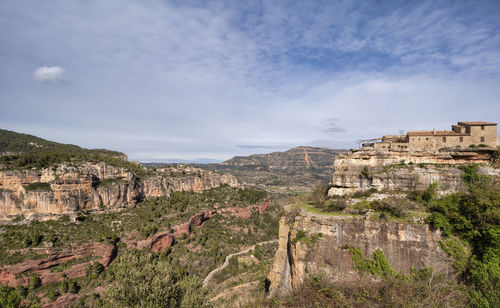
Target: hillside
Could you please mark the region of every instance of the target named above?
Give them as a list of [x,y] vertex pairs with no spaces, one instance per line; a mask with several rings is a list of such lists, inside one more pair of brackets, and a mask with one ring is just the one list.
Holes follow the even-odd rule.
[[246,168],[258,170],[279,170],[289,172],[308,170],[321,169],[327,168],[332,169],[333,165],[334,157],[338,154],[345,151],[326,148],[299,146],[284,152],[274,152],[266,154],[256,154],[248,156],[236,156],[222,163],[222,165],[242,168]]
[[299,146],[284,152],[276,152],[265,154],[256,154],[248,156],[237,156],[230,159],[219,164],[213,164],[199,165],[197,166],[211,170],[217,170],[230,173],[237,177],[244,183],[250,185],[256,185],[262,188],[284,191],[309,190],[311,186],[319,182],[328,182],[333,172],[333,164],[336,156],[347,151],[343,150],[326,148]]
[[12,155],[16,154],[27,153],[52,152],[60,152],[86,154],[94,154],[121,157],[126,157],[124,153],[102,149],[91,149],[91,150],[80,147],[76,145],[68,144],[64,144],[46,140],[32,135],[26,134],[0,129],[0,156]]

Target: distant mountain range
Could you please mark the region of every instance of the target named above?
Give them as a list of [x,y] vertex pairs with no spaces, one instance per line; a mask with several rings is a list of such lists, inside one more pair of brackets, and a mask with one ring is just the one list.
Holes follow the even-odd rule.
[[222,163],[222,165],[226,166],[242,168],[247,168],[259,170],[280,170],[289,172],[320,169],[332,169],[335,156],[339,153],[345,150],[336,150],[336,149],[313,147],[303,146],[299,146],[284,152],[274,152],[266,154],[256,154],[248,156],[236,156]]
[[311,186],[318,182],[329,182],[333,173],[333,162],[338,154],[347,151],[340,149],[323,148],[317,147],[299,146],[284,152],[274,152],[266,154],[256,154],[248,156],[236,156],[224,162],[215,164],[197,164],[196,166],[212,170],[231,173],[240,179],[243,183],[265,187],[269,189],[273,187],[282,191],[309,190]]

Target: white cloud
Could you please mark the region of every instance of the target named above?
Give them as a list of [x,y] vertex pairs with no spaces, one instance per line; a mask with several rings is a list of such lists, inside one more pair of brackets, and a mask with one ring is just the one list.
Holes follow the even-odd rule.
[[65,77],[66,73],[66,70],[58,66],[54,66],[50,67],[46,66],[44,66],[37,68],[33,73],[33,75],[34,79],[42,83],[57,84],[63,83],[67,81]]

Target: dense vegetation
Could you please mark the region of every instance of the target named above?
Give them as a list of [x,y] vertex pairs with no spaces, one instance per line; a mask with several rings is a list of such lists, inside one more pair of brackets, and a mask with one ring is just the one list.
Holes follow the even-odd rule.
[[24,134],[1,129],[0,130],[0,153],[8,152],[23,153],[48,152],[65,153],[76,153],[91,154],[111,156],[123,156],[124,154],[120,152],[113,151],[102,149],[97,149],[89,150],[75,145],[67,144],[63,144],[42,139],[28,134]]
[[[86,277],[65,280],[57,283],[29,288],[13,288],[3,287],[0,300],[7,302],[28,299],[27,303],[37,303],[36,296],[42,294],[53,302],[63,295],[75,293],[80,297],[74,305],[89,306],[108,306],[111,300],[116,305],[125,307],[144,306],[198,307],[209,306],[207,289],[201,288],[201,280],[212,270],[223,263],[226,256],[256,243],[270,240],[276,237],[278,224],[278,208],[273,205],[261,215],[256,210],[248,220],[229,215],[217,214],[198,228],[193,228],[191,235],[181,238],[176,238],[174,246],[162,252],[155,253],[145,249],[139,251],[126,248],[125,240],[140,240],[162,231],[170,232],[174,226],[186,222],[191,216],[216,205],[219,209],[236,206],[245,207],[262,201],[266,193],[258,189],[222,187],[201,192],[172,192],[171,197],[152,198],[139,204],[134,208],[112,213],[85,215],[81,213],[77,218],[78,223],[71,222],[67,216],[58,220],[41,222],[35,221],[25,224],[3,225],[0,230],[0,265],[17,263],[28,259],[32,260],[47,257],[38,248],[51,247],[52,251],[65,251],[76,243],[95,242],[105,242],[118,248],[118,257],[106,271],[91,257],[76,258],[61,265],[51,268],[52,272],[60,273],[76,264],[90,262]],[[253,279],[263,280],[275,249],[266,246],[255,249],[255,258],[263,261],[240,269]],[[106,292],[95,292],[96,288],[104,289]]]
[[0,130],[0,154],[7,153],[8,155],[0,156],[0,168],[8,169],[27,168],[46,168],[63,163],[88,162],[104,162],[111,165],[129,170],[139,177],[144,177],[152,174],[148,169],[143,167],[137,163],[128,162],[125,158],[125,154],[119,152],[102,149],[86,149],[75,145],[58,143],[46,140],[30,135],[17,133],[5,130]]
[[398,275],[376,280],[366,275],[347,283],[332,283],[320,275],[314,275],[306,278],[304,283],[290,294],[285,297],[262,300],[251,307],[363,307],[464,307],[467,301],[463,288],[452,283],[443,275],[436,275],[429,268],[419,271],[415,271],[407,276]]
[[442,245],[448,253],[455,258],[455,267],[460,270],[465,283],[472,286],[470,302],[473,307],[500,307],[500,191],[494,187],[490,179],[477,173],[478,168],[475,164],[462,167],[464,173],[463,178],[468,187],[467,192],[450,195],[431,203],[428,208],[432,213],[427,221],[433,227],[441,230],[444,236],[455,236],[469,244],[472,249],[469,259],[464,260],[464,249],[456,242],[446,242]]
[[346,245],[341,248],[348,250],[351,256],[355,270],[359,272],[359,277],[349,282],[335,283],[330,282],[322,274],[310,275],[301,286],[290,294],[283,297],[258,301],[257,307],[461,307],[466,305],[467,301],[466,287],[458,285],[443,274],[435,274],[431,268],[426,268],[419,270],[414,270],[408,275],[404,275],[391,268],[385,257],[384,253],[380,250],[375,251],[372,258],[365,258],[358,247]]
[[207,289],[202,289],[201,280],[198,276],[189,276],[184,267],[174,262],[169,261],[164,254],[145,253],[140,251],[135,250],[126,252],[120,256],[119,260],[115,263],[107,274],[107,280],[116,282],[106,291],[106,296],[113,301],[113,306],[122,307],[180,307],[184,308],[197,307],[210,307],[212,306],[208,300],[209,293]]
[[[365,199],[377,191],[373,189],[368,191],[358,193],[350,197],[330,197],[326,194],[328,186],[324,184],[317,184],[310,194],[302,198],[303,206],[309,211],[327,214],[341,215],[345,214],[356,215],[360,214],[369,215],[370,219],[388,219],[414,223],[428,223],[432,228],[441,230],[444,239],[440,242],[441,248],[453,258],[453,266],[459,274],[456,289],[466,295],[468,305],[475,307],[500,307],[500,246],[500,191],[492,178],[478,174],[478,165],[471,164],[459,167],[463,172],[462,178],[467,187],[466,191],[438,198],[436,193],[437,183],[433,183],[425,191],[409,191],[405,197],[393,197],[381,200],[369,201]],[[349,248],[355,267],[376,276],[379,269],[387,269],[387,264],[376,252],[373,259],[365,259],[357,248]],[[321,292],[306,284],[295,296],[306,293],[313,298],[319,296],[320,303],[324,295],[314,293]],[[350,301],[345,292],[354,290],[338,289],[342,286],[324,285],[323,288],[332,288],[340,292],[349,305],[357,305],[355,301]],[[385,283],[402,277],[398,274],[389,271],[383,275]],[[287,306],[290,297],[278,302]],[[369,304],[377,306],[379,302],[372,299]],[[404,282],[402,292],[407,292]],[[297,240],[303,239],[297,236]]]

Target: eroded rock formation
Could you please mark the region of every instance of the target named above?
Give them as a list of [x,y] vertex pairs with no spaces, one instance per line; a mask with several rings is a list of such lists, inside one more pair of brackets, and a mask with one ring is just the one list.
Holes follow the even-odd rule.
[[190,218],[187,222],[177,225],[173,227],[174,232],[159,232],[144,240],[137,241],[132,238],[127,238],[123,240],[127,245],[128,248],[134,248],[139,249],[148,248],[154,251],[162,251],[174,244],[175,240],[190,235],[194,227],[199,227],[214,216],[219,214],[226,215],[232,215],[241,218],[246,219],[250,218],[254,210],[261,214],[269,207],[269,199],[265,199],[261,204],[252,205],[246,208],[240,207],[223,208],[218,210],[206,210],[192,216]]
[[[31,274],[38,274],[41,281],[42,285],[58,282],[63,280],[63,273],[67,279],[85,276],[87,268],[91,262],[96,261],[100,263],[106,269],[116,256],[116,247],[105,243],[94,243],[92,242],[79,245],[70,250],[59,252],[51,252],[51,249],[44,249],[36,251],[41,254],[47,254],[50,256],[37,260],[31,260],[11,265],[6,265],[0,268],[0,283],[4,283],[14,287],[22,285],[26,286],[32,278]],[[86,260],[85,257],[92,260],[86,261],[75,264],[61,271],[54,271],[50,270],[59,266],[63,266],[70,261],[79,259]]]
[[374,188],[380,191],[398,191],[425,190],[434,182],[438,183],[437,190],[439,194],[453,193],[462,190],[464,186],[461,177],[463,172],[457,167],[464,164],[479,163],[479,173],[491,176],[500,182],[500,169],[491,164],[494,151],[490,149],[436,151],[430,152],[386,151],[361,149],[363,150],[353,150],[345,154],[339,154],[336,158],[334,164],[335,171],[331,183],[332,187],[329,191],[329,195],[338,195],[351,194],[357,191],[363,191]]
[[[300,285],[309,274],[322,274],[333,281],[348,281],[354,279],[359,274],[354,270],[352,260],[349,251],[345,249],[346,245],[360,248],[365,257],[371,257],[376,249],[382,250],[392,268],[398,272],[409,274],[411,268],[417,269],[432,267],[435,271],[449,275],[453,274],[449,257],[441,250],[438,244],[440,237],[439,231],[431,231],[427,225],[409,224],[390,221],[386,222],[340,216],[336,217],[315,215],[306,215],[289,219],[282,217],[280,221],[279,232],[279,247],[275,256],[271,271],[268,275],[271,295],[283,294]],[[300,231],[308,240],[296,240]]]
[[[237,179],[230,175],[223,175],[199,169],[183,174],[159,172],[139,180],[133,173],[124,168],[116,167],[103,163],[89,163],[69,164],[63,164],[56,167],[37,170],[0,170],[0,219],[8,220],[19,216],[41,218],[56,214],[70,214],[78,211],[112,207],[123,207],[132,206],[142,199],[150,197],[167,196],[171,191],[192,190],[196,192],[226,184],[237,187]],[[33,183],[47,183],[51,189],[30,189],[26,186]]]

